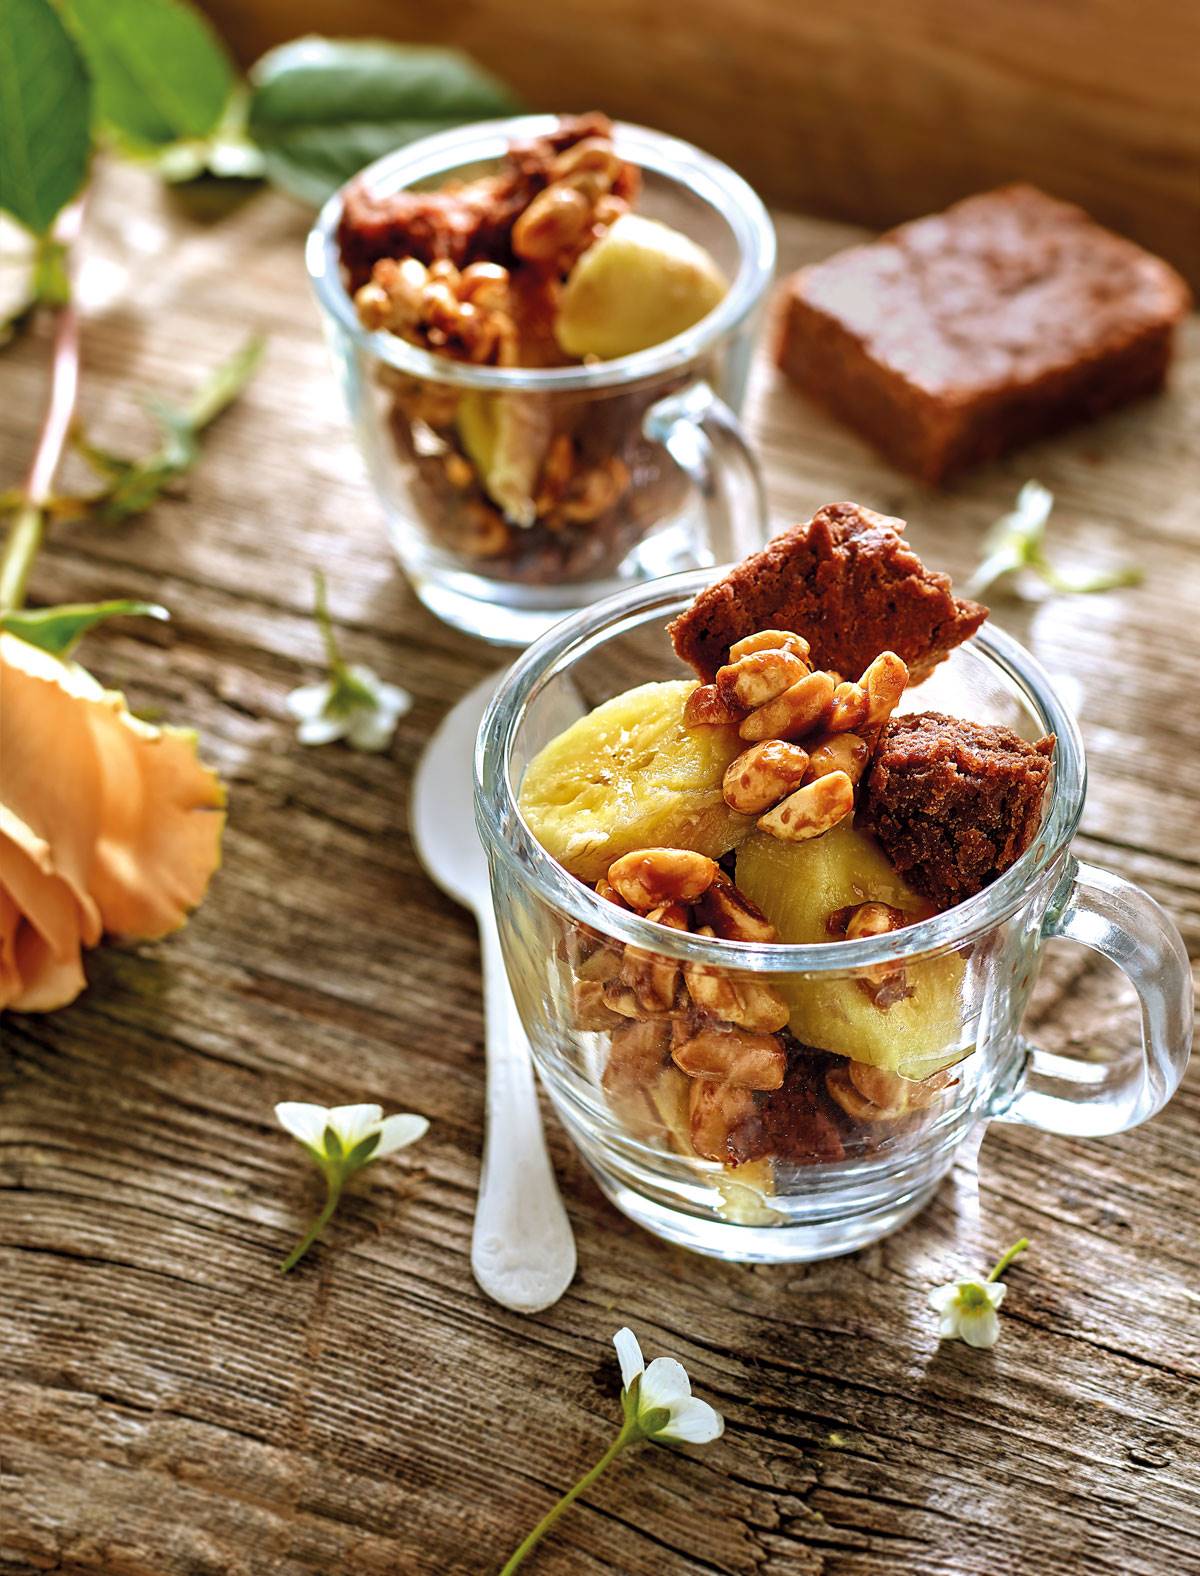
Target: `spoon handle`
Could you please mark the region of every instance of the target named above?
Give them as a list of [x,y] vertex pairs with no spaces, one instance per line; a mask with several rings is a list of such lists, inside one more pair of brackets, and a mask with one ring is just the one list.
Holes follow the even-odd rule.
[[489,905],[479,921],[483,966],[487,1062],[485,1130],[480,1187],[474,1223],[471,1262],[477,1284],[495,1301],[518,1312],[535,1312],[556,1303],[571,1282],[576,1266],[575,1242],[547,1153],[528,1043],[508,982],[494,918]]

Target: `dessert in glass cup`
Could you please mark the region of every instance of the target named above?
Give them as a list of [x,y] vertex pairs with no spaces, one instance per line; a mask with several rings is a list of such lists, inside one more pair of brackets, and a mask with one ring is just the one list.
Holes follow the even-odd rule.
[[429,138],[369,168],[332,200],[310,238],[309,263],[343,371],[352,414],[401,559],[423,599],[443,617],[490,638],[517,642],[623,583],[730,554],[735,518],[746,532],[743,547],[761,542],[764,516],[758,474],[733,417],[743,392],[754,319],[774,261],[773,235],[761,203],[733,173],[686,144],[592,114],[488,123]]
[[[665,1237],[732,1258],[812,1258],[848,1250],[893,1229],[925,1203],[966,1133],[982,1118],[1001,1116],[1074,1132],[1115,1132],[1149,1116],[1177,1085],[1188,1049],[1187,978],[1177,933],[1149,897],[1101,872],[1079,872],[1067,849],[1083,803],[1083,764],[1077,729],[1033,661],[910,550],[901,523],[854,504],[834,504],[708,585],[700,573],[627,594],[546,636],[507,677],[480,735],[477,811],[490,858],[507,969],[547,1090],[603,1188],[622,1209]],[[1069,934],[1122,960],[1145,1002],[1144,1050],[1107,1071],[1046,1079],[1018,1031],[1044,937]],[[1131,964],[1122,939],[1131,920],[1138,923],[1143,962]]]

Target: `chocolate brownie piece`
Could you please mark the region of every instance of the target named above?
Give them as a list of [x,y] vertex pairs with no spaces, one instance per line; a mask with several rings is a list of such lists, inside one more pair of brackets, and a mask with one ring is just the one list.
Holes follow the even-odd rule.
[[882,650],[894,650],[908,665],[913,683],[921,680],[954,647],[970,637],[988,615],[985,606],[954,597],[948,575],[927,570],[902,536],[906,523],[850,502],[827,504],[808,522],[792,528],[734,568],[725,578],[705,590],[668,628],[675,651],[709,683],[735,641],[765,628],[789,629],[809,640],[813,665],[856,679]]
[[1157,390],[1165,379],[1176,326],[1189,307],[1188,287],[1169,265],[1093,221],[1083,210],[1021,183],[974,196],[798,272],[785,284],[777,359],[783,371],[876,445],[896,465],[932,483],[1019,445]]
[[[460,268],[476,260],[512,264],[511,234],[516,218],[549,182],[554,158],[567,148],[589,138],[612,139],[612,122],[600,112],[560,118],[557,128],[541,137],[511,143],[495,173],[469,182],[451,182],[439,190],[403,190],[386,195],[375,194],[360,176],[346,188],[337,234],[342,263],[351,292],[368,282],[375,262],[385,258],[416,257],[427,265],[446,258]],[[636,194],[641,174],[634,165],[623,164],[613,187],[614,194],[628,201]]]
[[1052,735],[1031,744],[1009,729],[928,712],[893,717],[883,729],[861,806],[861,824],[874,833],[895,867],[916,890],[943,909],[976,894],[1006,871],[1030,845],[1039,830],[1055,741]]

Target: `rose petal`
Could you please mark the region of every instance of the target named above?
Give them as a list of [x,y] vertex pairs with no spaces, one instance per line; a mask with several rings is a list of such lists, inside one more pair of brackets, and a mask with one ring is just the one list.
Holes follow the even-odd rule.
[[5,896],[6,914],[16,915],[4,925],[10,937],[5,949],[7,960],[0,986],[0,1008],[28,1011],[51,1011],[72,1001],[86,983],[81,960],[81,945],[84,940],[84,916],[69,885],[56,875],[45,872],[23,848],[0,831],[0,890]]
[[417,1141],[428,1131],[429,1121],[422,1116],[409,1113],[393,1114],[382,1121],[380,1132],[380,1140],[371,1158],[376,1158],[396,1151]]
[[0,632],[0,761],[4,764],[0,793],[0,826],[44,871],[57,875],[71,888],[82,912],[85,944],[93,945],[101,933],[101,913],[91,891],[90,875],[103,807],[101,768],[83,708],[84,697],[103,692],[83,669],[62,661],[8,633]]
[[665,1442],[674,1441],[699,1444],[711,1442],[724,1433],[724,1419],[712,1406],[698,1398],[689,1396],[685,1401],[679,1403],[673,1408],[669,1423],[653,1437],[656,1441]]
[[638,1341],[632,1330],[627,1327],[623,1327],[614,1335],[613,1340],[620,1366],[623,1388],[627,1390],[637,1376],[644,1372],[644,1361]]

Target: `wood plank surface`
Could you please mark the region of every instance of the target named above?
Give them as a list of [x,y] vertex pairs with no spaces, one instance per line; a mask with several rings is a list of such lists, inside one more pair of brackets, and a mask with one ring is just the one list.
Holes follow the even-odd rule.
[[[504,1312],[477,1292],[467,1263],[483,1103],[478,947],[473,924],[421,874],[405,829],[410,776],[423,741],[451,703],[498,659],[425,615],[395,569],[347,427],[302,269],[303,211],[267,193],[202,218],[131,169],[106,170],[90,219],[83,411],[97,438],[117,448],[149,437],[134,391],[180,394],[254,329],[271,336],[265,365],[238,408],[215,428],[184,496],[123,527],[63,527],[40,559],[35,601],[142,595],[168,603],[173,623],[112,625],[83,648],[91,668],[140,708],[193,724],[231,787],[224,867],[188,929],[165,942],[92,953],[89,991],[69,1010],[0,1025],[0,1572],[14,1576],[480,1576],[497,1571],[516,1541],[612,1437],[619,1381],[609,1337],[628,1321],[651,1353],[674,1353],[729,1422],[721,1443],[674,1457],[648,1447],[591,1490],[527,1568],[541,1576],[1054,1576],[1156,1576],[1200,1570],[1200,1324],[1197,1069],[1157,1121],[1110,1142],[1087,1142],[996,1126],[912,1227],[851,1259],[788,1269],[718,1265],[660,1245],[607,1206],[552,1119],[551,1148],[579,1242],[579,1275],[561,1304],[532,1319]],[[758,363],[748,411],[781,523],[843,496],[904,516],[926,561],[963,575],[978,557],[980,532],[1032,474],[1058,494],[1052,541],[1065,563],[1144,563],[1144,587],[1103,597],[998,604],[996,614],[1055,673],[1083,721],[1092,775],[1079,852],[1147,886],[1173,913],[1200,956],[1200,711],[1195,676],[1200,664],[1200,335],[1194,322],[1169,395],[997,465],[944,495],[905,481]],[[275,1267],[316,1201],[316,1177],[270,1115],[279,1098],[378,1102],[431,1118],[422,1144],[367,1171],[313,1258],[285,1280]],[[300,749],[283,702],[321,661],[309,606],[315,566],[325,567],[348,653],[414,692],[391,754]],[[1030,1031],[1052,1049],[1121,1043],[1134,1032],[1129,992],[1115,972],[1064,946],[1049,956]],[[1021,1233],[1034,1245],[1012,1274],[1001,1342],[990,1354],[936,1341],[925,1295],[962,1266],[983,1266]],[[0,488],[21,476],[44,396],[45,345],[33,336],[0,354]],[[830,222],[780,217],[783,266],[823,255],[860,233]]]
[[1163,253],[1200,288],[1200,9],[1184,0],[1065,0],[1004,0],[842,0],[834,6],[765,0],[625,0],[598,13],[593,0],[557,0],[551,8],[514,0],[474,0],[467,6],[434,6],[419,0],[203,0],[203,7],[247,67],[267,48],[311,31],[457,46],[468,51],[511,84],[532,107],[552,111],[595,107],[688,138],[730,162],[768,197],[791,207],[881,227],[907,219],[989,186],[1018,178],[1033,180]]

